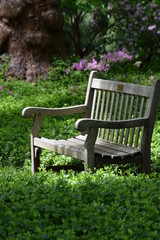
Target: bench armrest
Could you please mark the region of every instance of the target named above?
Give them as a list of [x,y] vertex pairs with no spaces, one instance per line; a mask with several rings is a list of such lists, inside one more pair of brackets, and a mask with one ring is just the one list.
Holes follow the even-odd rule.
[[32,117],[32,115],[37,115],[41,116],[45,115],[50,116],[59,116],[70,115],[80,113],[84,113],[86,110],[86,105],[76,105],[78,106],[74,106],[62,108],[50,108],[34,107],[28,107],[23,109],[22,114],[23,117],[28,118]]
[[130,128],[135,127],[146,126],[148,122],[148,118],[140,118],[124,120],[115,120],[111,121],[97,120],[86,118],[81,118],[83,119],[78,119],[75,124],[75,128],[80,131],[84,131],[88,128],[98,128],[115,129],[119,129]]

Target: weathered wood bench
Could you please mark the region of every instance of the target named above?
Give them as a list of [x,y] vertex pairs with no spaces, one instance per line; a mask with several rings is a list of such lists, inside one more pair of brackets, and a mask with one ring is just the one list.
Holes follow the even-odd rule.
[[[63,108],[50,108],[28,107],[23,110],[22,115],[27,118],[34,116],[34,120],[31,132],[31,149],[32,171],[34,173],[40,165],[40,156],[39,152],[40,148],[48,149],[57,153],[65,155],[82,160],[85,168],[86,164],[93,172],[95,166],[107,164],[112,164],[141,163],[142,172],[150,173],[150,155],[151,141],[156,115],[158,105],[160,97],[160,80],[156,81],[152,86],[144,86],[138,85],[99,79],[96,77],[97,73],[93,71],[90,75],[88,85],[86,96],[85,103],[81,105]],[[59,116],[75,114],[77,113],[83,113],[83,118],[76,121],[75,128],[80,132],[77,137],[75,137],[65,140],[60,140],[48,139],[43,137],[39,137],[39,132],[41,125],[43,115],[54,116]]]

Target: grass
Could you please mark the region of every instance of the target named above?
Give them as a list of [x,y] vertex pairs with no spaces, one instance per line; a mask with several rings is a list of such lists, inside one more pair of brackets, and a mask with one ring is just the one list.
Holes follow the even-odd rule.
[[[160,183],[160,144],[158,140],[160,137],[160,111],[158,110],[157,118],[153,135],[151,148],[152,164],[152,173],[147,176],[138,173],[138,167],[119,166],[106,167],[104,170],[100,169],[93,174],[86,172],[76,173],[73,171],[54,173],[50,171],[46,172],[43,167],[52,163],[57,164],[61,163],[68,164],[73,160],[52,154],[52,162],[50,159],[51,153],[43,150],[42,157],[42,170],[33,176],[31,175],[30,164],[30,128],[32,123],[32,119],[24,119],[21,114],[23,107],[30,106],[61,107],[84,103],[86,86],[88,79],[88,73],[74,72],[67,76],[65,72],[68,63],[58,59],[56,62],[55,69],[50,71],[49,76],[49,80],[39,80],[35,83],[26,83],[21,80],[11,79],[6,81],[3,73],[4,65],[1,65],[0,84],[3,88],[0,92],[0,217],[0,239],[16,240],[27,239],[56,239],[60,240],[83,239],[91,240],[98,239],[102,240],[111,239],[154,239],[156,240],[160,238],[160,193],[159,189]],[[74,117],[56,118],[44,118],[41,133],[48,137],[52,137],[57,139],[72,136],[77,133],[74,128],[74,122],[79,116]],[[127,74],[110,72],[109,78],[131,82],[135,82],[136,78],[138,77],[140,84],[151,84],[152,76],[159,79],[160,73],[150,70],[146,73],[133,71],[130,69]]]

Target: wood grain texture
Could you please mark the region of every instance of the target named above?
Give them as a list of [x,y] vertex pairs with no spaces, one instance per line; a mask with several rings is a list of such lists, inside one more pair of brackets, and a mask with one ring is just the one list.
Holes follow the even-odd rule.
[[86,105],[76,105],[78,106],[74,106],[63,108],[50,108],[34,107],[28,107],[23,109],[22,114],[23,117],[28,118],[32,117],[34,115],[40,115],[45,116],[43,115],[50,116],[60,116],[71,115],[79,113],[84,113],[86,109]]

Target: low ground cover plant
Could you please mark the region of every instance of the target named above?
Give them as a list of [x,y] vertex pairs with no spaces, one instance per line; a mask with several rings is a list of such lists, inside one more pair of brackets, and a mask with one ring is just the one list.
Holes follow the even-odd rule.
[[[160,137],[160,111],[158,111],[152,142],[152,173],[148,176],[139,173],[138,167],[120,166],[105,167],[105,169],[99,169],[93,174],[86,172],[76,173],[73,171],[61,171],[60,173],[46,172],[45,167],[52,164],[69,164],[74,160],[56,155],[46,151],[42,152],[42,160],[41,171],[33,176],[31,175],[30,156],[30,130],[32,123],[32,119],[24,119],[21,115],[22,109],[27,106],[59,107],[82,104],[84,101],[89,72],[87,71],[77,71],[74,69],[67,74],[66,71],[77,60],[73,59],[68,59],[67,61],[57,58],[55,68],[50,70],[48,81],[39,79],[36,83],[26,83],[22,80],[12,79],[6,79],[3,72],[5,66],[1,64],[0,85],[0,239],[18,240],[25,239],[69,239],[67,240],[76,239],[98,239],[102,240],[111,239],[160,239],[160,208],[159,204],[160,200],[159,188],[160,182],[160,144],[158,140]],[[75,134],[74,123],[78,115],[64,118],[44,118],[41,130],[45,136],[55,138],[66,138]],[[133,72],[132,65],[124,66],[123,71],[116,70],[109,72],[109,78],[113,80],[130,82],[150,85],[155,79],[160,77],[159,73],[155,71],[149,70],[145,73],[136,67]]]
[[43,171],[32,176],[29,170],[23,171],[12,168],[4,168],[0,170],[0,187],[1,191],[0,198],[0,212],[1,216],[0,223],[0,233],[1,239],[15,239],[19,240],[24,239],[68,239],[85,239],[89,240],[96,239],[104,240],[109,239],[159,239],[160,235],[159,229],[160,225],[160,208],[159,204],[160,198],[159,192],[160,174],[156,177],[153,173],[149,178],[140,174],[136,176],[129,174],[126,176],[115,175],[108,167],[106,170],[99,170],[93,175],[89,172],[76,173],[72,171],[67,173],[62,171],[58,174],[56,173]]

